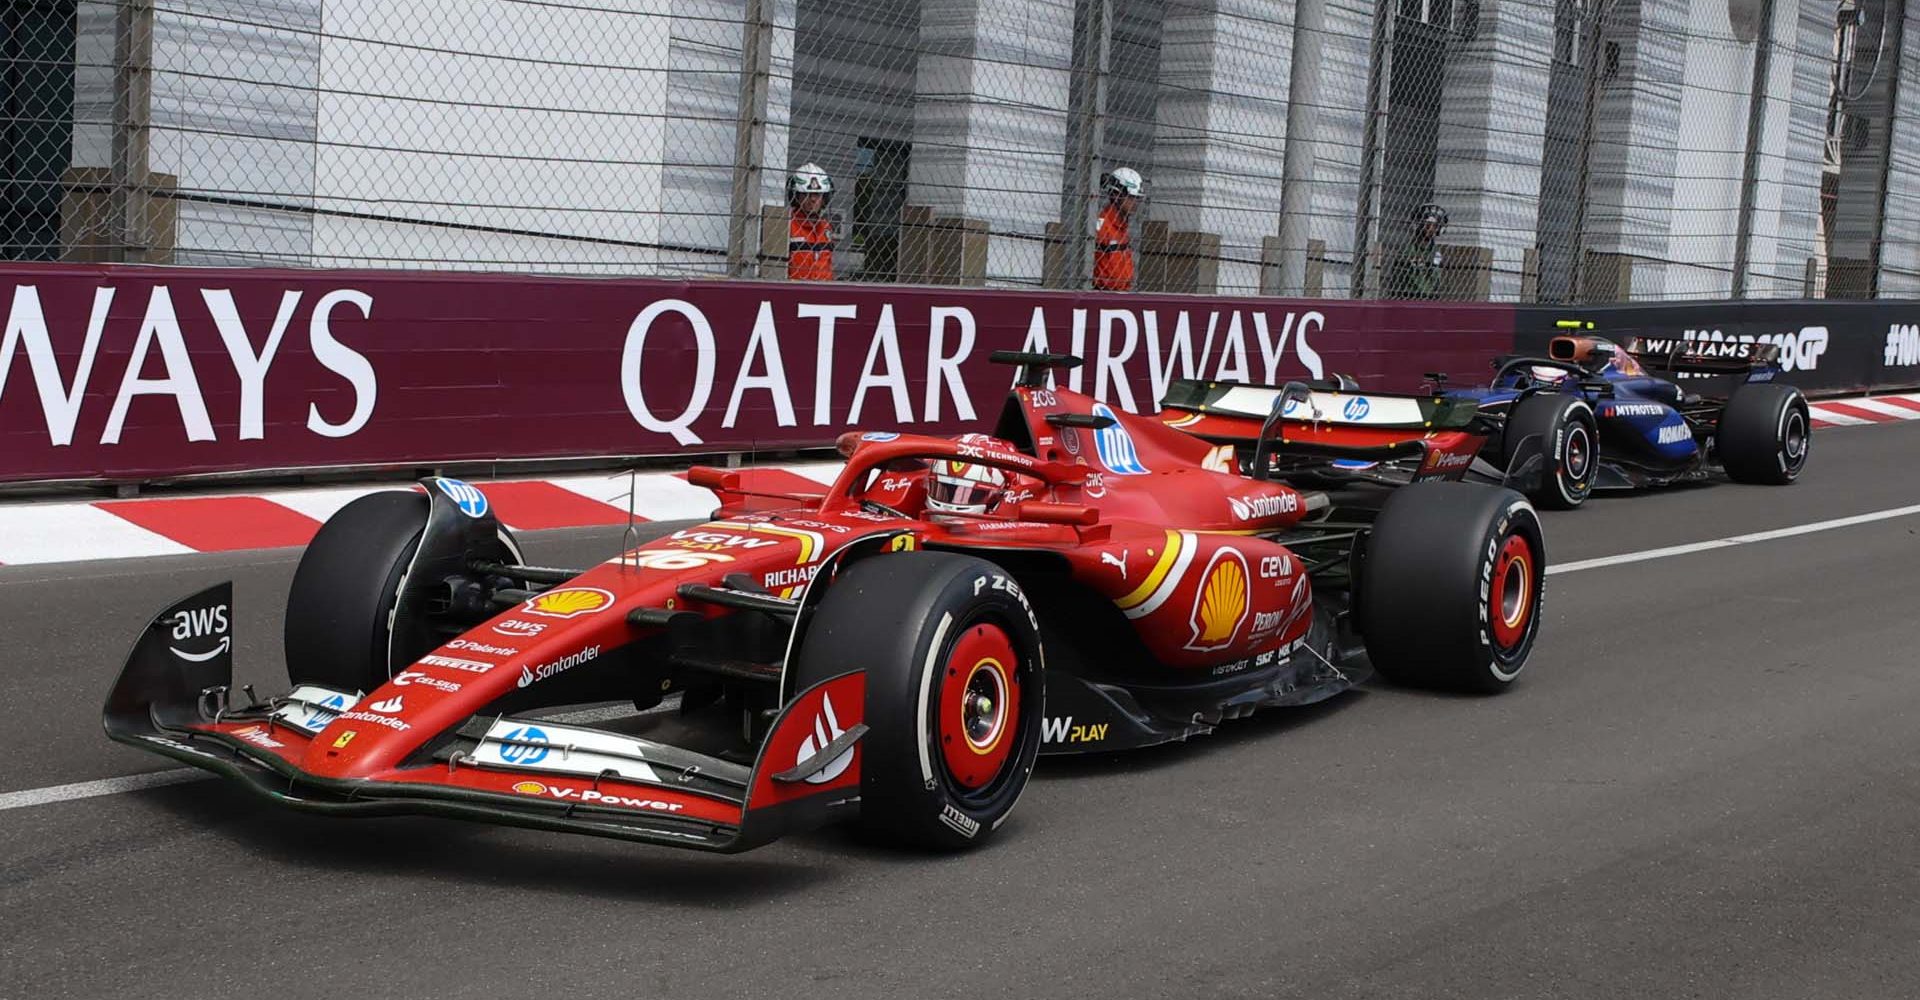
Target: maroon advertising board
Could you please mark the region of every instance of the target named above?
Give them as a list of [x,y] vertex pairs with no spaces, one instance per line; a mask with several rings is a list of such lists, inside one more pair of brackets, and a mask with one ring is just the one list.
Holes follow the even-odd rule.
[[471,274],[43,265],[0,268],[0,306],[7,314],[0,354],[0,480],[150,480],[219,472],[353,466],[400,466],[588,456],[651,456],[824,446],[848,428],[957,432],[992,424],[1013,373],[986,360],[997,349],[1076,353],[1087,362],[1063,382],[1127,410],[1152,410],[1170,378],[1197,377],[1267,382],[1350,373],[1371,389],[1413,389],[1430,370],[1471,382],[1513,339],[1511,306],[1070,293],[895,286],[597,279]]

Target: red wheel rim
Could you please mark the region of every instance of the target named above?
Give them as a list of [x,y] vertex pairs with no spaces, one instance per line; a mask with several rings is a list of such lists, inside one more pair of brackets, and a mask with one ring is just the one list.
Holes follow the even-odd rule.
[[1019,688],[1016,679],[1017,655],[1007,634],[996,625],[981,623],[969,627],[955,643],[943,668],[935,730],[948,774],[958,786],[971,792],[988,786],[1004,770],[1018,741]]
[[1533,610],[1533,583],[1535,564],[1530,544],[1518,534],[1508,536],[1495,557],[1489,609],[1495,643],[1503,649],[1517,645],[1524,636]]

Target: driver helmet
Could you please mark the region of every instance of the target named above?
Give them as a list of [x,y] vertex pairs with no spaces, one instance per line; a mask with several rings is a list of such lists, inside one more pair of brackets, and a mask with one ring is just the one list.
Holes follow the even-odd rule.
[[[983,515],[991,511],[1005,495],[1011,476],[1000,468],[959,459],[940,459],[932,461],[927,483],[926,507],[932,512]],[[1012,443],[984,434],[972,433],[956,438],[958,443],[1010,452],[1017,450]]]

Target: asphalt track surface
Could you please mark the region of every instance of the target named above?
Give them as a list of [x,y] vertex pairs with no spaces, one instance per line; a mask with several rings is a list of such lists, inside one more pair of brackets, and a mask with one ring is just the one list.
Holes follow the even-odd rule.
[[[1377,685],[1318,709],[1260,714],[1186,746],[1045,764],[998,842],[963,857],[930,857],[877,850],[830,830],[731,858],[427,819],[333,820],[286,813],[211,780],[0,811],[0,997],[1247,997],[1908,997],[1920,991],[1920,515],[1552,577],[1542,643],[1520,685],[1498,699],[1447,697]],[[100,701],[134,632],[173,596],[229,576],[237,583],[240,678],[279,687],[279,614],[295,551],[0,569],[0,793],[165,769],[168,763],[107,742],[97,724]],[[1822,431],[1805,480],[1788,490],[1723,485],[1596,501],[1582,512],[1547,517],[1551,559],[1566,563],[1920,503],[1920,425]],[[560,564],[605,552],[618,535],[583,530],[532,536],[529,558]]]

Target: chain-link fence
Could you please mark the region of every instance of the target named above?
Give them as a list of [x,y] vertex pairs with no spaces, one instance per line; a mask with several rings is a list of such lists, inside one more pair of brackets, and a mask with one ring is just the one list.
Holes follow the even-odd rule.
[[0,255],[8,259],[501,270],[638,275],[824,277],[845,281],[1219,293],[1557,302],[1920,294],[1920,15],[1903,0],[862,0],[10,0],[0,25]]

